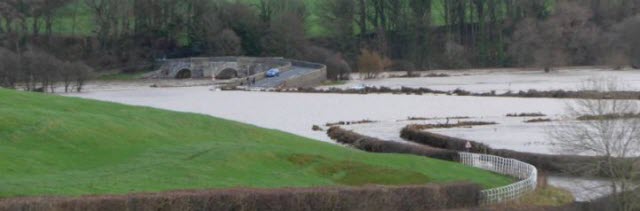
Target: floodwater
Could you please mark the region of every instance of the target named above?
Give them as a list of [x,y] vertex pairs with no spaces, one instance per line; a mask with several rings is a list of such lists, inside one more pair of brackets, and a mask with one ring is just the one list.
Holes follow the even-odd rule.
[[556,90],[560,89],[567,90],[577,90],[583,86],[585,80],[607,78],[622,81],[625,85],[617,88],[621,90],[636,91],[640,91],[640,70],[629,70],[619,71],[607,69],[595,68],[585,68],[577,69],[573,69],[562,69],[553,71],[549,73],[539,70],[535,71],[527,70],[528,71],[509,69],[465,70],[456,71],[452,70],[424,72],[423,75],[431,73],[448,75],[451,77],[429,77],[407,78],[386,78],[370,80],[358,80],[359,76],[355,74],[351,77],[356,80],[349,81],[347,84],[330,87],[347,88],[362,84],[373,86],[383,86],[393,88],[408,87],[417,88],[421,87],[444,91],[452,91],[456,89],[460,89],[475,92],[487,92],[496,91],[496,93],[526,91],[530,89],[541,91]]
[[378,121],[394,121],[412,116],[417,117],[436,117],[469,116],[481,118],[500,117],[509,113],[532,112],[540,112],[552,115],[562,114],[565,105],[564,100],[552,99],[536,99],[493,97],[471,97],[428,95],[419,96],[382,94],[363,95],[285,93],[231,91],[215,92],[206,87],[162,88],[134,87],[125,89],[89,90],[84,93],[75,93],[67,95],[134,105],[147,106],[171,110],[204,114],[243,122],[267,128],[275,129],[323,141],[330,141],[324,133],[310,130],[313,125],[323,125],[330,122],[359,120],[366,119]]

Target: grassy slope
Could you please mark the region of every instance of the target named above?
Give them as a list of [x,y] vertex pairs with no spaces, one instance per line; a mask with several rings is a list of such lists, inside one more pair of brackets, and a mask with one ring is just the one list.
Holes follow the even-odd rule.
[[300,187],[375,184],[420,184],[430,182],[471,181],[490,187],[507,184],[511,179],[457,164],[414,156],[366,153],[281,132],[202,115],[175,112],[65,97],[20,92],[0,89],[0,180],[0,197],[50,195],[120,194],[132,192],[162,191],[166,190],[235,187]]

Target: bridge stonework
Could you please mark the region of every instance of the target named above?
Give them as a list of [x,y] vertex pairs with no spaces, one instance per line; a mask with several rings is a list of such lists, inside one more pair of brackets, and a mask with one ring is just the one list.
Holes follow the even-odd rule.
[[[326,65],[320,64],[286,59],[278,57],[196,57],[192,58],[170,59],[164,61],[158,70],[147,76],[150,78],[163,78],[172,79],[177,78],[181,79],[186,78],[210,78],[218,80],[224,80],[228,86],[242,86],[247,79],[259,82],[253,85],[262,88],[291,87],[311,87],[319,84],[326,80]],[[274,78],[266,78],[265,72],[275,67],[281,71],[281,76]]]
[[246,57],[210,57],[208,58],[199,57],[195,58],[171,59],[163,61],[163,63],[155,77],[160,78],[177,78],[179,73],[184,70],[190,71],[191,78],[213,78],[224,70],[229,69],[237,70],[237,77],[246,77],[257,73],[264,72],[272,68],[287,69],[291,67],[291,62],[288,61],[282,58],[268,58]]

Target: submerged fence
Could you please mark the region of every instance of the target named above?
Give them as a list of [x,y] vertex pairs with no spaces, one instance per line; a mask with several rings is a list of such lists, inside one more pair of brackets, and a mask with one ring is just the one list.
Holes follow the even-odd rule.
[[532,165],[513,159],[498,157],[498,156],[460,152],[460,162],[466,165],[483,169],[505,175],[516,177],[520,181],[509,185],[491,189],[486,189],[481,191],[481,204],[492,204],[517,199],[528,193],[534,191],[537,185],[537,169]]

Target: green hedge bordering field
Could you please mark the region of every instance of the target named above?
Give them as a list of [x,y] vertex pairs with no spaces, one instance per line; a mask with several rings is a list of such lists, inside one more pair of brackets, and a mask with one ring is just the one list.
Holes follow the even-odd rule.
[[371,137],[361,135],[354,132],[343,129],[339,127],[332,127],[327,132],[328,136],[333,139],[342,144],[348,145],[357,149],[369,152],[384,153],[398,153],[419,155],[443,160],[454,161],[460,160],[457,152],[450,150],[435,148],[426,146],[412,145],[396,142],[386,141]]
[[179,191],[160,193],[137,194],[118,196],[93,196],[68,198],[60,197],[42,197],[20,198],[0,200],[0,210],[12,211],[25,210],[70,210],[87,211],[110,210],[179,210],[183,211],[198,210],[259,210],[264,211],[275,210],[427,210],[474,207],[478,205],[480,186],[475,184],[467,183],[460,183],[456,184],[393,187],[379,186],[327,188],[238,189],[192,191]]

